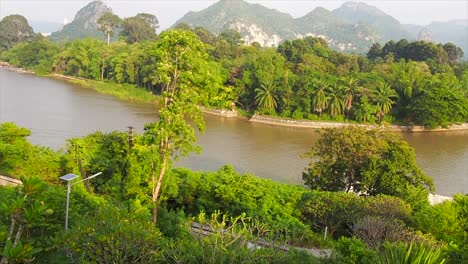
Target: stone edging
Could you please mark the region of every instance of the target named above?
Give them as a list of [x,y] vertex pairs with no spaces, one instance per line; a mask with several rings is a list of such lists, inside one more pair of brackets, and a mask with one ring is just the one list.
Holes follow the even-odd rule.
[[[263,116],[256,114],[249,119],[249,121],[259,123],[274,125],[291,127],[312,128],[317,129],[326,128],[343,127],[353,125],[357,126],[370,127],[378,127],[378,125],[357,124],[353,123],[331,122],[321,121],[317,121],[299,120],[279,118],[267,116]],[[438,132],[447,131],[464,130],[468,130],[468,123],[457,125],[452,125],[448,128],[438,128],[429,130],[422,126],[403,126],[393,125],[387,126],[392,130],[396,131],[409,132]]]

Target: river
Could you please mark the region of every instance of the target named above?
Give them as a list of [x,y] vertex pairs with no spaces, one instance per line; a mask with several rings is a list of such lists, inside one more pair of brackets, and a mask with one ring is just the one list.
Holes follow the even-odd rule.
[[[39,77],[33,75],[10,72],[0,69],[0,122],[12,121],[31,130],[32,134],[29,140],[34,143],[48,146],[54,149],[59,149],[65,146],[67,138],[81,136],[97,131],[110,131],[115,130],[126,131],[127,126],[133,126],[141,133],[144,125],[157,119],[156,110],[153,105],[128,102],[62,81]],[[202,150],[201,155],[194,154],[178,162],[177,166],[184,166],[196,170],[216,170],[224,164],[232,164],[239,172],[247,172],[282,182],[297,184],[301,182],[301,173],[308,162],[298,156],[309,150],[319,136],[316,129],[279,127],[249,122],[243,119],[219,117],[205,114],[206,132],[198,137]],[[433,177],[437,195],[451,195],[455,193],[468,193],[468,131],[454,131],[452,132],[439,132],[404,134],[405,139],[415,148],[417,162],[426,174]]]

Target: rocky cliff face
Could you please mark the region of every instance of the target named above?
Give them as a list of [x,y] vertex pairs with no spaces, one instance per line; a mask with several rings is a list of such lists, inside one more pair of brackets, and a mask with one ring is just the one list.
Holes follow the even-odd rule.
[[74,18],[72,22],[64,26],[62,30],[53,33],[50,37],[52,40],[59,41],[67,41],[82,38],[89,37],[104,38],[104,34],[98,30],[98,26],[97,21],[105,12],[112,12],[111,8],[107,7],[103,2],[99,1],[95,1],[90,3],[78,11]]
[[[295,19],[291,16],[273,9],[269,9],[257,4],[250,4],[242,0],[222,0],[199,12],[190,12],[175,23],[184,23],[194,26],[202,26],[215,33],[219,33],[228,29],[234,29],[238,31],[247,45],[256,42],[263,46],[276,46],[282,41],[288,39],[294,39],[309,36],[316,36],[324,38],[332,48],[344,51],[362,52],[367,50],[374,42],[382,39],[377,30],[367,24],[343,19],[331,12],[323,8],[317,8],[303,17]],[[351,8],[347,6],[338,13],[344,16],[351,14],[355,11],[359,11],[364,7],[360,6]],[[378,13],[377,18],[382,14]]]

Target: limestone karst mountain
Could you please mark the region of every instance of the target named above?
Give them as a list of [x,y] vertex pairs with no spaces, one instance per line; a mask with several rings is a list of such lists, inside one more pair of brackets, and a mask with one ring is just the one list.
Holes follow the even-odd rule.
[[66,41],[88,37],[93,37],[97,38],[104,39],[104,35],[103,32],[99,31],[97,21],[105,12],[112,12],[111,8],[107,6],[101,1],[95,1],[91,2],[77,12],[72,22],[64,26],[62,30],[55,32],[51,34],[50,39],[56,41]]

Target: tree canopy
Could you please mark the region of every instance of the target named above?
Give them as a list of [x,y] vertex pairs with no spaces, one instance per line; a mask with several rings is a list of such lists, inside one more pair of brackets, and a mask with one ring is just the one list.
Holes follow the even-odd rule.
[[304,157],[312,160],[303,173],[304,183],[313,189],[332,191],[339,191],[354,192],[366,195],[386,194],[407,199],[414,193],[414,189],[433,191],[432,180],[422,172],[416,163],[414,151],[398,134],[380,129],[368,129],[356,126],[350,126],[342,128],[326,129],[322,132],[321,137],[316,144]]

